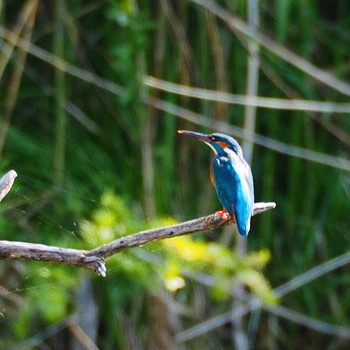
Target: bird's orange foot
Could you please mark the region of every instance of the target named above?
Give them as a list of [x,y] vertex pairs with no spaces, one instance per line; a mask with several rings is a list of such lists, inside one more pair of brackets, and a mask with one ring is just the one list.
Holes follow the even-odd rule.
[[226,221],[230,220],[231,218],[230,214],[228,213],[226,209],[222,209],[224,210],[217,211],[215,214],[219,216]]

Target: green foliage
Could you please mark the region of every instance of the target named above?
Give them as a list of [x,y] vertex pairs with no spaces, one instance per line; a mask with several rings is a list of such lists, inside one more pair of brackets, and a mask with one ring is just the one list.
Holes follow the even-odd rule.
[[186,271],[186,275],[195,276],[202,271],[206,271],[211,276],[215,276],[211,288],[212,295],[219,300],[227,300],[230,296],[232,292],[232,284],[237,283],[241,283],[252,290],[252,292],[265,301],[273,302],[275,300],[269,284],[261,273],[261,270],[269,260],[270,254],[266,251],[261,251],[244,257],[240,257],[223,245],[211,242],[208,243],[194,240],[190,237],[179,237],[164,242],[163,244],[167,247],[167,257],[169,260],[163,264],[163,276],[165,285],[168,289],[172,289],[176,290],[176,281],[181,286],[186,285],[181,283],[182,275],[181,271]]
[[[16,0],[2,3],[0,16],[1,26],[18,33],[47,53],[89,73],[88,77],[78,70],[59,73],[57,63],[49,54],[46,62],[29,53],[27,57],[1,29],[0,48],[1,85],[0,102],[0,152],[2,173],[13,167],[19,175],[13,189],[1,203],[0,218],[1,238],[73,247],[92,247],[144,229],[169,224],[215,211],[220,207],[208,178],[209,150],[177,137],[176,129],[229,130],[233,126],[244,127],[244,106],[199,100],[147,87],[143,84],[145,75],[187,85],[245,95],[247,87],[247,39],[197,2],[110,0],[98,2],[48,2]],[[108,275],[106,279],[94,278],[94,292],[99,303],[98,346],[105,349],[136,347],[128,338],[148,340],[144,348],[166,348],[162,342],[167,334],[179,332],[232,308],[230,293],[236,282],[242,282],[248,291],[265,302],[276,302],[270,286],[278,287],[309,269],[344,253],[349,247],[350,197],[348,172],[287,154],[293,146],[341,158],[348,159],[350,122],[345,114],[258,108],[254,132],[284,144],[273,150],[255,143],[252,166],[257,201],[277,201],[276,211],[253,217],[247,256],[238,257],[227,234],[221,231],[164,241],[120,253],[107,261]],[[349,1],[276,1],[260,0],[259,5],[260,31],[304,59],[345,82],[349,81]],[[82,274],[61,266],[9,262],[0,264],[0,283],[13,298],[0,295],[0,348],[17,347],[17,338],[32,337],[75,312],[73,297]],[[259,96],[347,103],[348,97],[296,68],[293,61],[279,58],[267,48],[260,49]],[[350,324],[350,299],[343,291],[348,289],[349,275],[345,268],[309,283],[278,300],[285,306],[319,320],[345,326]],[[266,343],[275,348],[303,348],[337,347],[338,338],[297,326],[292,320],[267,322],[264,316],[257,323],[256,348]],[[232,348],[231,330],[226,325],[218,330],[199,336],[185,344],[189,348]],[[247,21],[248,1],[215,1],[226,13]],[[178,306],[157,313],[147,299],[166,290]],[[166,314],[179,328],[173,329],[152,314]],[[147,218],[147,200],[154,200],[155,212]],[[64,338],[59,334],[39,346],[55,348],[48,342]],[[234,135],[241,144],[245,133],[238,130]],[[172,309],[185,309],[190,316],[180,315]],[[158,343],[153,334],[165,335]],[[299,337],[301,330],[310,343]]]
[[24,293],[25,297],[19,311],[13,330],[15,336],[21,338],[25,338],[34,330],[38,331],[39,325],[56,323],[63,320],[69,314],[69,310],[71,306],[71,295],[74,287],[77,285],[78,281],[75,275],[70,273],[67,268],[54,265],[40,267],[36,264],[29,264],[29,269],[26,276],[30,276],[30,287],[24,289]]
[[[264,250],[240,257],[228,248],[220,244],[195,239],[190,236],[182,236],[151,244],[146,249],[151,250],[154,257],[150,262],[142,258],[142,249],[131,249],[126,252],[119,253],[110,258],[109,263],[114,274],[130,280],[128,284],[132,281],[136,281],[140,286],[151,290],[159,287],[157,281],[161,281],[164,287],[173,293],[186,286],[185,275],[194,277],[203,270],[209,275],[214,276],[216,281],[210,287],[214,296],[224,301],[231,296],[233,282],[241,282],[260,298],[270,302],[275,300],[270,286],[261,271],[270,258],[270,253]],[[89,249],[98,246],[120,237],[122,237],[147,227],[158,227],[176,223],[173,219],[168,218],[152,220],[146,224],[139,218],[124,204],[122,199],[111,192],[106,192],[101,198],[101,206],[93,212],[91,220],[84,220],[81,224],[81,234]]]

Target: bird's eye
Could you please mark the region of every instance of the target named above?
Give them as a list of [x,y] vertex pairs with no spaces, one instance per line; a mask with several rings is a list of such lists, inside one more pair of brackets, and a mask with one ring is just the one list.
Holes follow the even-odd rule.
[[211,141],[215,141],[215,137],[213,136],[209,136],[209,138]]

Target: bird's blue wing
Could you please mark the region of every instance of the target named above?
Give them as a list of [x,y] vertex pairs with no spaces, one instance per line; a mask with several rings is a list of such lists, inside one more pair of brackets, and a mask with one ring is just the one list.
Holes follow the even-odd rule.
[[235,190],[236,179],[230,165],[229,159],[226,157],[216,157],[213,162],[213,175],[215,188],[218,196],[219,200],[228,213],[233,214],[234,210],[234,204],[237,200],[237,194]]
[[252,212],[254,200],[253,195],[253,185],[252,181],[247,174],[251,176],[251,172],[244,160],[235,155],[230,157],[219,156],[214,159],[213,168],[214,181],[217,194],[220,201],[223,206],[231,215],[235,214],[237,226],[239,233],[244,236],[248,234],[250,227],[250,220]]

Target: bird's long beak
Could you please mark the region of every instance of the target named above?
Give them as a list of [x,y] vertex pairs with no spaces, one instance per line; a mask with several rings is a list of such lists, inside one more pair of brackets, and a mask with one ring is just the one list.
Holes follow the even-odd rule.
[[197,132],[190,131],[184,130],[178,130],[178,133],[183,135],[187,135],[195,138],[199,140],[207,143],[211,143],[211,142],[207,135]]
[[218,154],[221,150],[222,152],[220,145],[219,145],[211,140],[210,139],[207,135],[197,132],[190,131],[184,130],[178,130],[178,133],[183,135],[187,135],[197,139],[205,143],[213,150],[215,154]]

